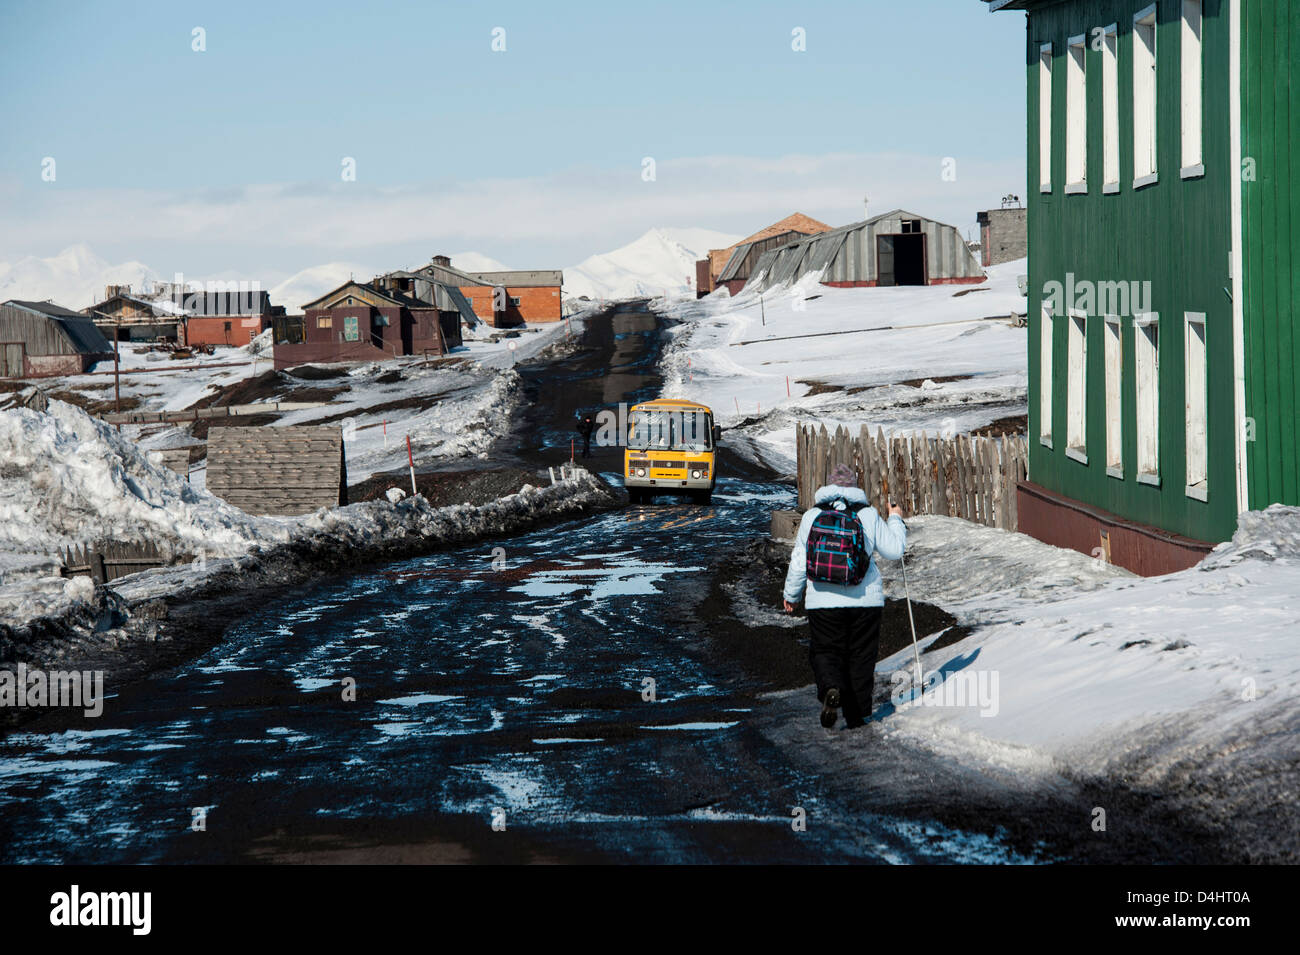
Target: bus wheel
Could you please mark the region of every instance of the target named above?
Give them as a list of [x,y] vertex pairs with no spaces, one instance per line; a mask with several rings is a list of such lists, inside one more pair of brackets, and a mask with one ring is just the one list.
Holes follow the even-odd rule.
[[694,503],[701,505],[708,505],[711,503],[712,489],[706,489],[692,492],[692,496]]
[[639,489],[629,488],[628,491],[629,505],[640,505],[645,503],[644,492]]

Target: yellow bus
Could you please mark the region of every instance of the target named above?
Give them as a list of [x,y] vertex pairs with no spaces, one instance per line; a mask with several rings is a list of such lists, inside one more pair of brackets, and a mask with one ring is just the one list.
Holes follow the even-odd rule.
[[634,405],[628,412],[624,469],[625,483],[631,504],[640,504],[659,494],[688,495],[697,503],[709,504],[716,481],[716,446],[721,433],[708,406],[688,400],[662,398]]

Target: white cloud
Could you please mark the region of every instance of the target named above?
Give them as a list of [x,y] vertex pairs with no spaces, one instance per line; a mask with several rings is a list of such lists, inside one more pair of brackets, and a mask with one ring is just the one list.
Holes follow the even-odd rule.
[[[509,258],[522,267],[551,267],[624,242],[656,226],[680,222],[745,234],[798,209],[836,225],[862,218],[862,196],[870,196],[873,213],[900,206],[965,228],[973,223],[976,211],[995,205],[1003,194],[1022,191],[1023,169],[989,162],[958,162],[956,182],[941,178],[942,157],[881,153],[812,156],[794,154],[774,159],[728,156],[683,158],[657,157],[655,181],[643,182],[641,156],[619,169],[574,168],[552,176],[382,187],[360,182],[330,184],[256,185],[191,193],[156,190],[78,190],[64,184],[16,195],[0,215],[0,259],[52,253],[74,243],[131,250],[130,256],[153,257],[134,250],[165,247],[185,260],[187,273],[257,268],[282,277],[320,260],[389,259],[394,249],[409,249],[416,262],[443,248],[473,246],[495,256],[509,246]],[[257,263],[238,259],[256,249]],[[283,261],[268,261],[272,247]]]

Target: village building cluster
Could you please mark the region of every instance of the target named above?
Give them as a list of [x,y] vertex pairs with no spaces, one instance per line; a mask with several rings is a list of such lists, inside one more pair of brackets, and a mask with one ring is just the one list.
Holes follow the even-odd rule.
[[89,370],[96,362],[113,358],[115,342],[165,342],[183,350],[246,346],[264,332],[271,329],[276,369],[299,364],[373,360],[403,356],[444,354],[462,343],[466,328],[510,329],[527,324],[555,323],[563,319],[562,270],[519,270],[467,272],[456,269],[446,255],[438,255],[414,270],[394,270],[364,282],[352,279],[291,314],[254,283],[213,283],[207,289],[181,282],[152,284],[139,290],[127,285],[107,285],[103,299],[78,312],[53,303],[12,300],[0,305],[0,378],[24,378],[78,374]]

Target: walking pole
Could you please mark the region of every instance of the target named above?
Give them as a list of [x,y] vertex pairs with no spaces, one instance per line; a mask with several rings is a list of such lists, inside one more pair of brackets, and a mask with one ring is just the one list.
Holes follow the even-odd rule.
[[900,554],[900,564],[905,593],[914,652],[918,695],[922,692],[924,687],[923,678],[912,608],[907,580],[904,555]]

